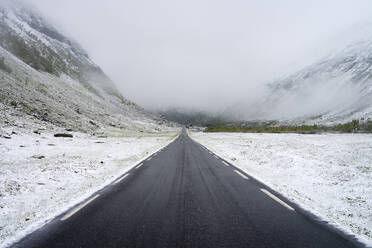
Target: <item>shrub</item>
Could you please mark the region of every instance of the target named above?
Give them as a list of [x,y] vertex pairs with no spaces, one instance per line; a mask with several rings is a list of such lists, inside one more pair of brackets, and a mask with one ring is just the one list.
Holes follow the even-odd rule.
[[360,132],[372,132],[372,121],[362,122],[358,120],[352,120],[352,121],[345,123],[332,126],[309,125],[289,126],[282,125],[278,126],[268,125],[250,125],[252,126],[237,123],[233,123],[216,125],[209,125],[205,130],[205,132],[241,132],[264,133],[298,133],[309,134],[323,132],[327,132],[332,131],[345,133]]
[[12,74],[12,69],[8,66],[5,64],[5,59],[4,57],[0,57],[0,69],[10,74],[11,72]]
[[10,105],[16,108],[18,105],[18,103],[14,100],[13,99],[10,103]]

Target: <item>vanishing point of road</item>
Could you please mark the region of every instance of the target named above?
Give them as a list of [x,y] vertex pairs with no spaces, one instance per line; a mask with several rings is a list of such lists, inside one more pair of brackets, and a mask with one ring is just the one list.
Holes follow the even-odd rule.
[[184,130],[176,140],[139,164],[108,186],[94,194],[88,199],[62,214],[50,222],[13,245],[13,247],[44,248],[61,247],[65,248],[124,247],[128,248],[133,247],[200,247],[207,248],[230,247],[234,248],[289,247],[301,248],[308,247],[342,248],[361,246],[357,241],[323,223],[240,170],[217,156],[201,145],[192,140]]

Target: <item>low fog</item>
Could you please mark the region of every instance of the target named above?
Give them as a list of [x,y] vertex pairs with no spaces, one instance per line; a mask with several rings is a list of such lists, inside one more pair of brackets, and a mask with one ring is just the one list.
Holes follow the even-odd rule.
[[225,111],[238,102],[253,102],[262,98],[265,92],[264,85],[277,77],[298,69],[320,57],[338,44],[340,35],[358,24],[367,20],[372,12],[372,5],[369,0],[326,0],[304,1],[287,0],[279,1],[272,0],[258,1],[235,0],[231,1],[201,0],[178,1],[170,0],[155,1],[145,0],[132,1],[112,0],[108,1],[94,0],[66,0],[62,1],[34,0],[35,5],[67,34],[79,42],[88,52],[93,60],[100,65],[126,97],[151,110],[159,110],[178,107],[212,112]]

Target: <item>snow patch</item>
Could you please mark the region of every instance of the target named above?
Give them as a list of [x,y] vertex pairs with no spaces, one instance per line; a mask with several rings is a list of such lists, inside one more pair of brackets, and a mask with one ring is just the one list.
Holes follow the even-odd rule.
[[[12,134],[10,139],[0,138],[0,196],[0,239],[4,246],[41,226],[55,216],[66,210],[66,206],[73,206],[103,186],[111,182],[130,169],[145,157],[155,152],[169,143],[175,136],[177,132],[166,132],[155,134],[137,133],[127,134],[123,137],[112,137],[102,138],[92,137],[86,134],[74,133],[74,138],[55,138],[52,133],[43,130],[40,134]],[[1,133],[12,133],[13,128],[3,128]]]
[[360,134],[332,134],[312,135],[290,134],[214,133],[191,133],[192,138],[204,145],[217,154],[274,189],[305,209],[347,232],[355,235],[363,242],[372,246],[372,135]]

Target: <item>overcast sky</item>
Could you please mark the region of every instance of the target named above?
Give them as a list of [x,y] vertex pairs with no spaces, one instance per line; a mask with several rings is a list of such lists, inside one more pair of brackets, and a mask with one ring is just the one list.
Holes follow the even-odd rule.
[[289,0],[224,0],[189,0],[185,1],[171,0],[104,0],[53,0],[33,0],[40,10],[55,22],[69,35],[79,42],[88,52],[91,58],[105,70],[125,96],[147,108],[155,108],[181,106],[212,110],[221,109],[239,99],[258,96],[259,86],[291,68],[295,68],[307,61],[311,61],[311,55],[315,55],[339,33],[349,29],[355,24],[370,19],[372,11],[372,0],[313,0],[309,1]]

